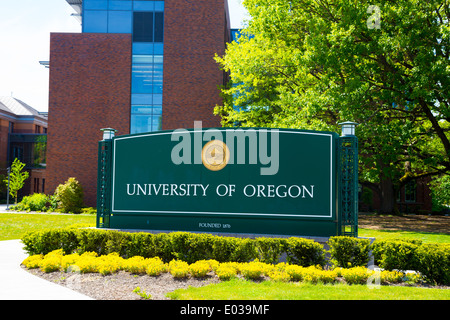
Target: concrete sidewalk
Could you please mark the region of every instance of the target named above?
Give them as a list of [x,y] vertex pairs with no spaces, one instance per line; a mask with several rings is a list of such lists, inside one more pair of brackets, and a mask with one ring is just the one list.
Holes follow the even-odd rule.
[[23,243],[19,240],[8,240],[6,241],[0,241],[0,300],[94,300],[89,297],[65,287],[48,281],[33,275],[22,269],[20,265],[23,260],[28,256],[23,249]]

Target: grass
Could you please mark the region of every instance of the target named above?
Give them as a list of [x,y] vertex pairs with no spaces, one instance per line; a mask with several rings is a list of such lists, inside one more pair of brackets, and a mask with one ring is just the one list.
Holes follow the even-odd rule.
[[95,226],[96,216],[94,215],[56,214],[51,214],[45,213],[41,214],[29,213],[0,213],[0,241],[7,240],[20,239],[22,235],[29,231],[39,230],[51,228],[67,227],[73,225],[82,225],[87,227],[91,226]]
[[437,233],[421,232],[404,231],[394,230],[396,231],[388,230],[378,230],[366,229],[358,228],[358,237],[372,237],[378,239],[400,239],[404,238],[413,239],[419,239],[426,243],[450,243],[450,234]]
[[173,292],[166,294],[169,298],[177,300],[450,300],[450,290],[418,287],[392,286],[381,286],[377,289],[364,285],[330,284],[314,284],[299,282],[278,282],[270,281],[256,282],[239,279],[233,279],[233,280],[221,282],[217,284],[213,284],[202,287],[190,287],[186,289],[178,289]]

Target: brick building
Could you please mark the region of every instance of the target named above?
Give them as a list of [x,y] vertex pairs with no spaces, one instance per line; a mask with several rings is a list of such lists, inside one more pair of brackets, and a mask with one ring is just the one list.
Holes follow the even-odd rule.
[[105,0],[66,0],[79,14],[82,19],[82,34],[52,33],[50,49],[49,116],[50,129],[48,135],[47,178],[49,192],[53,192],[57,185],[75,176],[85,189],[85,203],[90,206],[96,206],[97,143],[102,137],[100,129],[110,127],[118,130],[118,135],[181,128],[191,128],[196,120],[203,120],[203,127],[220,127],[220,118],[213,115],[213,108],[222,102],[219,87],[226,82],[226,76],[219,68],[213,59],[215,54],[224,55],[226,43],[230,41],[228,7],[227,0],[167,0],[163,1]]
[[[0,97],[0,174],[7,175],[7,169],[16,158],[25,164],[25,170],[29,171],[30,175],[20,193],[20,195],[27,195],[34,192],[46,192],[46,156],[47,134],[47,113],[43,113],[36,110],[21,100],[11,97]],[[6,197],[6,193],[1,195],[2,197]]]

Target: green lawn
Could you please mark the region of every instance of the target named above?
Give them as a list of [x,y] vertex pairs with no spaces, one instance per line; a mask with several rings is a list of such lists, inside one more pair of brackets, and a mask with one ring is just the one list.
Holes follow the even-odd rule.
[[293,300],[446,300],[450,299],[450,290],[429,288],[394,286],[381,286],[377,289],[364,285],[328,284],[325,285],[315,284],[291,282],[284,283],[271,281],[257,282],[235,279],[201,287],[190,287],[187,289],[179,289],[167,294],[168,298],[180,300]]
[[25,232],[50,228],[68,227],[72,225],[95,226],[96,216],[92,215],[59,214],[49,214],[45,213],[41,214],[29,213],[0,213],[0,241],[7,240],[20,239]]
[[392,238],[400,239],[404,238],[413,239],[419,239],[426,243],[450,243],[450,234],[434,233],[422,232],[400,231],[380,230],[364,229],[360,228],[358,234],[359,237],[372,237],[378,239],[394,239]]

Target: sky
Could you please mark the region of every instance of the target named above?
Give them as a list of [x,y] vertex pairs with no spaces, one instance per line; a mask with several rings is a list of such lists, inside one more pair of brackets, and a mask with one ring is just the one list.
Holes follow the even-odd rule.
[[[49,69],[39,64],[39,61],[49,61],[50,32],[81,32],[80,23],[70,14],[74,12],[65,0],[0,0],[0,96],[12,96],[23,101],[39,111],[48,111],[48,93]],[[240,0],[228,0],[230,15],[231,28],[238,28],[242,26],[243,21],[246,17],[246,12],[242,5]]]

